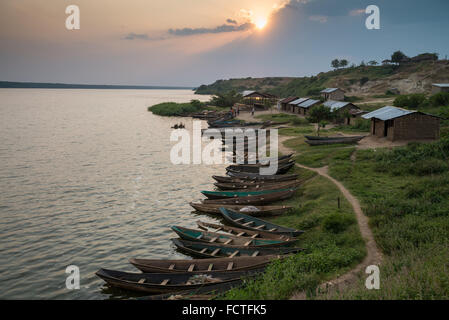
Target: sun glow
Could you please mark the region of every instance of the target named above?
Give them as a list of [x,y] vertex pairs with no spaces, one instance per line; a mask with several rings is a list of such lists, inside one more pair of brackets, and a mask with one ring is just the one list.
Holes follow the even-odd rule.
[[258,29],[261,30],[267,25],[267,19],[262,17],[255,19],[255,24]]

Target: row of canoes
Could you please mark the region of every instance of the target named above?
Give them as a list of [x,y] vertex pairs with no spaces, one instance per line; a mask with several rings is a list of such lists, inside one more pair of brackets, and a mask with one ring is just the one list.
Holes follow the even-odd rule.
[[[267,205],[293,196],[301,182],[296,175],[278,174],[270,176],[262,176],[250,168],[260,168],[263,164],[256,163],[252,166],[231,167],[226,177],[215,177],[217,190],[201,192],[208,198],[199,203],[191,203],[192,207],[198,211],[216,215],[223,219],[223,225],[198,221],[198,229],[188,228],[180,226],[172,226],[172,230],[180,237],[171,240],[178,250],[195,258],[184,260],[160,260],[133,258],[128,261],[143,273],[133,273],[104,269],[100,269],[96,274],[110,286],[153,295],[152,299],[198,294],[216,294],[242,284],[245,279],[261,273],[270,262],[298,252],[303,249],[293,246],[302,231],[274,224],[258,217],[280,215],[286,213],[291,207],[279,205]],[[290,156],[270,159],[270,161],[277,161],[280,165],[292,163]]]
[[356,143],[362,140],[366,136],[351,136],[331,137],[327,137],[309,136],[305,136],[306,140],[305,142],[310,145],[313,146],[321,145],[340,144],[349,144]]

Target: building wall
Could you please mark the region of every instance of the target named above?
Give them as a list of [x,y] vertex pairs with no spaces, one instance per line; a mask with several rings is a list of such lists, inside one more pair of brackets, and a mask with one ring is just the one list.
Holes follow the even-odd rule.
[[[384,137],[384,125],[385,127],[384,121],[382,121],[374,118],[372,119],[371,120],[371,134],[377,137]],[[375,129],[374,134],[373,133],[373,129]]]
[[444,87],[446,88],[444,88],[435,86],[432,86],[432,94],[434,94],[442,92],[449,92],[449,88]]
[[331,100],[340,101],[344,101],[344,92],[340,90],[337,90],[335,91],[331,93],[330,92],[329,99]]
[[398,140],[421,139],[439,139],[440,135],[440,119],[435,117],[430,116],[417,113],[415,113],[406,116],[394,119],[394,126],[391,133],[389,131],[388,139],[394,141]]

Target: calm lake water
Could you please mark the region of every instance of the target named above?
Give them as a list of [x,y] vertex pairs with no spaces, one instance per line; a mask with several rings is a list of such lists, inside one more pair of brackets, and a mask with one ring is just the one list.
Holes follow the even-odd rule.
[[[171,126],[181,121],[191,128],[192,118],[161,118],[147,111],[147,106],[166,101],[186,102],[194,98],[205,100],[209,97],[196,96],[189,90],[78,90],[0,89],[0,263],[1,299],[97,299],[129,297],[121,291],[107,289],[94,274],[100,267],[133,272],[138,271],[127,262],[130,257],[149,258],[187,258],[183,254],[177,253],[170,240],[175,235],[170,229],[171,225],[196,226],[196,220],[217,221],[212,218],[193,214],[188,202],[202,198],[199,190],[213,190],[212,174],[224,174],[224,166],[187,165],[175,166],[169,161]],[[80,268],[81,286],[79,290],[66,290],[66,267],[73,264]]]

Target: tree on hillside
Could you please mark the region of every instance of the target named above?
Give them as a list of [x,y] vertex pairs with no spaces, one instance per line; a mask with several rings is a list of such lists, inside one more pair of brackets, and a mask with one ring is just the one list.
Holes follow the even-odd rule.
[[320,128],[323,122],[324,121],[333,119],[332,118],[332,114],[330,108],[326,107],[323,105],[319,105],[319,106],[312,108],[308,117],[307,118],[308,121],[312,123],[317,123],[317,135],[319,136],[320,132]]
[[391,57],[391,61],[398,64],[402,62],[407,57],[404,53],[400,51],[397,51],[393,53]]
[[372,60],[368,62],[368,65],[373,66],[379,65],[378,64],[378,62],[374,60]]
[[337,59],[335,59],[331,61],[331,65],[334,69],[338,69],[340,66],[340,61]]
[[339,66],[342,68],[346,68],[344,67],[348,66],[349,62],[347,61],[349,60],[344,59],[340,60]]

